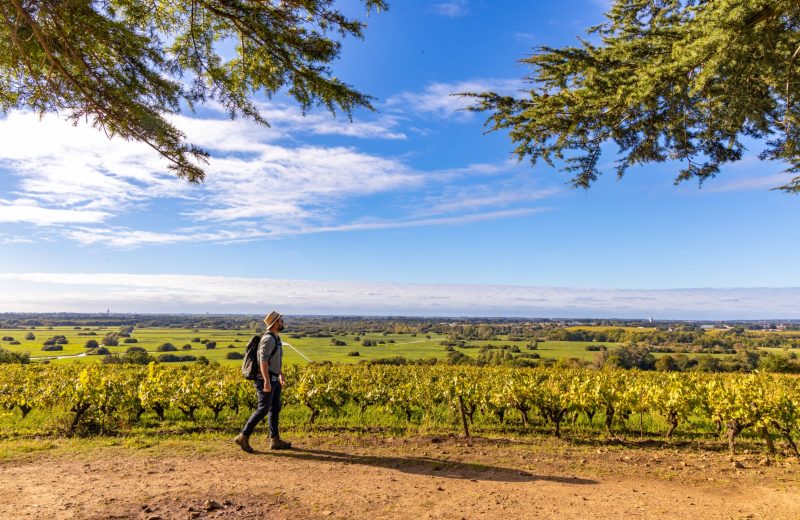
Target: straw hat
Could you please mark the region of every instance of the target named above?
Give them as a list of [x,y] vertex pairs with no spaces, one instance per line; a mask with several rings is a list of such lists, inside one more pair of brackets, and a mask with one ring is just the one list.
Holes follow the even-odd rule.
[[284,316],[275,311],[271,311],[264,319],[264,323],[266,324],[267,330],[271,329],[274,324],[281,318]]

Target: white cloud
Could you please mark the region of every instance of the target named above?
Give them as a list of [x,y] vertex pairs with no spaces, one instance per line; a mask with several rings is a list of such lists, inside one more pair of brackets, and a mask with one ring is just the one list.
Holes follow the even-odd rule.
[[[84,125],[75,126],[51,116],[40,119],[31,113],[13,112],[0,120],[0,163],[9,173],[5,198],[0,199],[0,223],[34,224],[46,233],[48,227],[56,227],[53,235],[85,244],[123,248],[192,242],[232,242],[266,239],[298,234],[458,224],[528,214],[540,209],[508,208],[507,204],[543,198],[543,193],[531,192],[523,198],[485,192],[473,198],[457,192],[458,200],[444,201],[455,192],[447,184],[488,175],[498,178],[514,171],[516,161],[474,165],[429,172],[414,171],[400,159],[366,153],[352,147],[287,146],[278,142],[280,136],[272,129],[248,121],[175,117],[175,124],[187,133],[187,139],[211,152],[205,184],[191,185],[169,173],[160,157],[144,144],[115,139]],[[396,193],[401,200],[390,215],[377,220],[367,215],[343,222],[344,209],[351,200],[386,193]],[[424,186],[430,194],[427,211],[419,212],[417,203],[403,205],[402,197],[416,192]],[[158,230],[149,214],[152,205],[171,205],[173,218],[159,222]],[[298,126],[302,122],[290,109],[280,108],[274,118]],[[379,132],[381,128],[354,127],[356,132]],[[429,218],[446,213],[448,218]],[[186,230],[187,223],[197,227]]]
[[54,117],[47,117],[42,120],[30,113],[12,112],[0,121],[0,161],[18,182],[17,186],[6,192],[6,199],[0,201],[2,216],[0,222],[29,222],[40,225],[83,222],[101,222],[137,204],[157,197],[178,196],[187,189],[184,182],[177,179],[172,175],[163,173],[164,167],[154,152],[144,144],[109,139],[101,132],[85,125],[75,127]]
[[448,83],[431,83],[421,92],[404,92],[389,98],[386,102],[387,109],[433,115],[442,118],[469,120],[474,114],[465,110],[469,106],[476,103],[473,99],[459,96],[455,94],[470,92],[474,93],[493,92],[504,95],[514,95],[524,88],[524,83],[518,79],[479,79],[467,81]]
[[458,17],[467,15],[469,12],[469,0],[451,0],[451,1],[435,4],[433,7],[434,12],[440,15],[448,17]]
[[338,147],[334,148],[302,147],[292,149],[271,145],[261,145],[259,153],[246,159],[227,157],[216,160],[210,165],[208,178],[203,188],[208,206],[188,213],[193,218],[201,220],[225,221],[260,218],[285,228],[286,224],[295,226],[325,216],[321,208],[344,198],[385,192],[420,184],[425,179],[398,161],[365,154],[350,148]]
[[51,209],[20,204],[14,204],[4,205],[0,202],[0,223],[16,223],[27,222],[42,226],[46,226],[55,224],[74,223],[90,223],[101,222],[107,218],[108,214],[104,212],[94,211]]
[[[109,223],[114,217],[144,210],[146,205],[159,198],[179,198],[184,200],[184,215],[210,224],[256,218],[268,229],[291,223],[299,227],[328,216],[335,204],[347,197],[367,195],[407,187],[420,182],[421,178],[400,161],[367,154],[345,147],[326,148],[309,146],[287,147],[273,143],[279,136],[272,129],[242,120],[201,119],[183,116],[175,116],[175,123],[186,132],[189,140],[212,152],[206,184],[190,185],[166,171],[165,164],[155,152],[144,144],[108,138],[105,134],[85,125],[76,127],[55,117],[40,119],[32,113],[13,112],[0,120],[0,163],[11,174],[7,183],[15,182],[0,201],[0,222],[31,223],[36,225]],[[125,233],[131,243],[150,244],[183,241],[187,235],[134,230]],[[107,241],[107,231],[75,228],[65,234],[81,242],[121,244],[119,237]],[[282,110],[280,119],[298,126],[302,123],[288,110]],[[381,133],[381,126],[356,126],[352,132]],[[214,240],[226,234],[212,229],[199,237]],[[348,125],[342,124],[334,128],[315,128],[320,132],[338,132]]]
[[344,281],[312,281],[218,276],[68,273],[0,273],[0,290],[4,296],[0,303],[0,312],[39,311],[95,311],[110,308],[115,312],[262,312],[266,309],[276,307],[287,313],[300,314],[330,313],[383,315],[387,314],[558,317],[613,317],[671,319],[739,319],[786,318],[794,316],[800,300],[800,288],[752,288],[637,290],[515,286],[379,283]]

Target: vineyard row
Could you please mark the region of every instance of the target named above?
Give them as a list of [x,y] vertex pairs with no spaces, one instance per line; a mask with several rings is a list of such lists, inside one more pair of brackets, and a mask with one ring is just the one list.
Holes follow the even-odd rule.
[[[800,377],[770,374],[699,374],[577,369],[525,369],[436,366],[391,366],[359,365],[351,366],[288,366],[283,404],[308,407],[312,424],[321,413],[351,404],[362,408],[376,407],[409,420],[443,406],[451,409],[467,436],[476,412],[496,417],[502,424],[510,410],[520,415],[524,427],[536,419],[545,422],[558,437],[564,422],[583,415],[590,423],[599,416],[609,432],[636,413],[662,417],[667,427],[663,434],[670,438],[676,429],[686,427],[691,416],[715,425],[734,451],[736,438],[748,428],[761,435],[773,452],[773,437],[781,437],[792,452],[798,453],[795,439],[800,431]],[[198,365],[175,367],[155,364],[139,368],[94,364],[89,365],[5,366],[0,374],[0,406],[21,411],[22,420],[31,410],[64,407],[71,412],[69,431],[74,432],[82,423],[135,423],[149,410],[162,420],[169,409],[178,410],[192,420],[199,409],[209,409],[216,419],[226,407],[236,413],[256,406],[253,385],[232,368]]]

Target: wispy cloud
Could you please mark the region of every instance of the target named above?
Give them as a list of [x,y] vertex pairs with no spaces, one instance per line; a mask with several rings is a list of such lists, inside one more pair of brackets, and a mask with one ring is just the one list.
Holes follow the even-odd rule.
[[431,83],[420,92],[404,92],[389,98],[385,104],[387,110],[395,110],[420,114],[433,115],[440,118],[467,120],[471,119],[474,114],[464,109],[473,104],[474,100],[456,95],[462,93],[479,93],[491,91],[501,94],[510,95],[516,94],[524,87],[524,83],[518,79],[478,79],[467,81],[448,83]]
[[534,42],[542,38],[538,35],[533,33],[523,32],[514,33],[514,40],[521,42]]
[[200,229],[187,229],[170,232],[159,232],[136,230],[120,227],[78,227],[63,231],[64,236],[85,245],[101,244],[122,249],[129,249],[143,246],[206,242],[229,243],[238,243],[266,239],[277,239],[290,236],[357,231],[368,231],[437,226],[453,226],[500,219],[516,218],[549,211],[549,208],[536,207],[463,214],[458,216],[429,218],[400,218],[392,220],[367,219],[351,222],[332,225],[315,225],[276,227],[272,229],[264,229],[244,224],[230,229],[211,231]]
[[239,228],[213,231],[209,230],[177,230],[173,232],[160,232],[130,229],[122,227],[78,227],[63,231],[64,236],[77,242],[87,245],[101,244],[122,249],[127,249],[151,245],[160,245],[184,243],[212,242],[225,243],[244,242],[269,237],[271,233],[255,229]]
[[794,175],[785,173],[779,173],[765,176],[756,176],[731,180],[726,180],[718,183],[714,181],[707,182],[703,187],[710,192],[751,191],[766,191],[786,184],[790,182]]
[[0,311],[94,311],[109,308],[116,312],[220,312],[255,313],[276,306],[286,313],[303,314],[327,313],[344,314],[373,314],[563,317],[606,317],[674,319],[740,319],[785,318],[794,316],[800,299],[800,288],[743,288],[640,290],[484,285],[411,284],[338,281],[314,281],[235,277],[162,274],[158,275],[94,273],[0,273],[0,290],[5,296],[0,301]]
[[421,205],[424,209],[419,211],[418,215],[430,215],[449,214],[475,210],[488,207],[507,207],[514,204],[527,203],[552,197],[561,191],[556,188],[546,188],[540,189],[520,187],[516,188],[504,188],[491,185],[477,185],[468,187],[448,188],[444,193],[429,197]]
[[433,8],[434,12],[440,15],[448,17],[460,17],[469,14],[469,0],[450,0],[452,1],[434,4]]
[[337,135],[367,139],[379,139],[402,140],[407,138],[405,133],[397,129],[399,122],[397,117],[389,115],[380,115],[371,120],[355,119],[351,121],[345,116],[333,117],[328,113],[311,113],[304,114],[295,107],[272,104],[268,105],[260,105],[261,114],[273,125],[273,129],[286,136],[299,132],[317,135]]
[[310,228],[299,231],[299,233],[309,233],[362,230],[373,230],[446,225],[460,225],[477,222],[525,216],[550,210],[546,208],[519,208],[517,209],[467,214],[450,217],[426,218],[386,221],[365,221],[326,227]]

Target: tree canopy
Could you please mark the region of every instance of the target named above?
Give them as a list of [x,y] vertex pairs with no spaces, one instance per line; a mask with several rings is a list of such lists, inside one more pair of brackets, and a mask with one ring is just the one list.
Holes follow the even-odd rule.
[[[742,138],[754,138],[765,143],[760,158],[785,161],[789,172],[800,173],[800,83],[797,76],[800,63],[800,3],[790,0],[615,0],[604,23],[591,29],[579,45],[560,48],[540,47],[522,61],[533,69],[525,78],[531,89],[520,96],[502,96],[495,93],[466,93],[476,101],[471,110],[489,112],[488,131],[507,130],[519,159],[541,160],[570,174],[572,186],[589,188],[601,173],[598,167],[602,146],[614,142],[620,149],[615,171],[620,177],[634,165],[675,160],[683,162],[675,182],[697,179],[700,183],[719,174],[721,165],[741,159],[745,150]],[[800,191],[800,175],[778,188],[793,193]]]
[[[231,117],[244,116],[266,125],[251,97],[258,90],[270,96],[285,89],[305,111],[318,104],[350,114],[355,107],[371,108],[371,98],[331,75],[330,63],[338,57],[342,38],[348,36],[363,37],[364,23],[346,16],[334,5],[336,0],[3,0],[0,4],[0,110],[31,109],[39,113],[65,112],[72,121],[85,120],[113,135],[146,143],[168,160],[170,170],[192,182],[203,181],[207,152],[185,141],[185,135],[168,121],[168,116],[211,100],[220,103]],[[386,9],[385,0],[362,0],[367,9]],[[219,50],[236,41],[236,55],[226,59]]]

